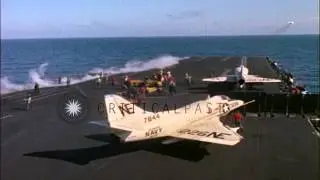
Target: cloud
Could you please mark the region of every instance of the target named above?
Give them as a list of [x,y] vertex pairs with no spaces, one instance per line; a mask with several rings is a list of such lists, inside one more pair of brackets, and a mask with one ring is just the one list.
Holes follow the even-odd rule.
[[186,19],[190,19],[202,17],[204,15],[203,12],[195,10],[191,10],[187,11],[184,11],[180,13],[176,14],[167,14],[167,17],[170,19],[181,20]]

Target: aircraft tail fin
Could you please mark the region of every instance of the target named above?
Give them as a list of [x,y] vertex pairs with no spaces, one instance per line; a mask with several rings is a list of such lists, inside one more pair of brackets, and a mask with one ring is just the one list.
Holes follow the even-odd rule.
[[109,122],[110,127],[113,128],[121,129],[129,131],[138,130],[143,130],[144,128],[144,117],[151,112],[147,112],[142,109],[135,104],[129,101],[118,95],[112,94],[114,95],[105,95],[105,105],[107,116],[107,118]]
[[247,66],[247,57],[246,56],[242,56],[241,61],[241,65],[245,67]]

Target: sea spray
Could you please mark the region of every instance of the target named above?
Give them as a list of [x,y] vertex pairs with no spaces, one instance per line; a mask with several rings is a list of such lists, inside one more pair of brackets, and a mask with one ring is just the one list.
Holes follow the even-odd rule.
[[150,60],[148,61],[143,61],[135,60],[129,61],[122,67],[116,68],[118,67],[111,67],[106,69],[96,68],[95,68],[89,72],[92,73],[97,73],[101,72],[110,74],[114,74],[132,72],[137,72],[144,71],[152,69],[159,69],[174,65],[179,63],[180,60],[186,59],[189,57],[182,57],[184,58],[179,57],[175,57],[170,55],[165,55]]
[[10,77],[2,77],[1,80],[1,94],[4,94],[16,91],[21,91],[26,89],[27,85],[16,84],[10,81],[9,78]]
[[[66,76],[61,77],[61,84],[58,84],[57,79],[51,79],[46,76],[46,71],[49,66],[49,62],[42,63],[37,69],[31,69],[29,72],[29,80],[23,84],[15,84],[10,78],[6,77],[1,77],[1,94],[5,94],[17,91],[27,90],[33,88],[35,83],[38,83],[40,87],[49,87],[62,86],[66,84],[67,80]],[[101,73],[99,72],[110,74],[115,74],[131,72],[137,72],[144,71],[157,68],[159,69],[178,64],[180,60],[187,59],[189,57],[176,57],[169,55],[165,55],[152,59],[144,61],[134,60],[129,61],[122,67],[110,67],[105,69],[100,67],[101,68],[95,68],[88,72],[93,73]],[[83,82],[97,78],[97,76],[92,76],[87,74],[79,78],[71,77],[71,84],[75,84]]]

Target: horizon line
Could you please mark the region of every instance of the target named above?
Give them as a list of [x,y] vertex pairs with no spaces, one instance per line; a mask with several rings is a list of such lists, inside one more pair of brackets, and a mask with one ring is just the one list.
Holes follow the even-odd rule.
[[203,38],[210,37],[232,37],[251,36],[295,36],[314,35],[320,35],[319,33],[311,33],[307,34],[250,34],[230,35],[170,35],[150,36],[106,36],[92,37],[88,36],[78,37],[41,37],[13,38],[1,38],[1,42],[3,40],[39,40],[66,39],[101,39],[105,38],[109,39],[122,38],[147,38],[182,38],[187,37],[185,38],[196,37],[205,37]]

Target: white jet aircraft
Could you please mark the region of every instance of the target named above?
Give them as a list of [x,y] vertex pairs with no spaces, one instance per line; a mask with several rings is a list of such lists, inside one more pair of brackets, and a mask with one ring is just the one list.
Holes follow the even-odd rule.
[[236,131],[240,128],[235,127],[233,128],[224,124],[224,122],[219,118],[226,115],[230,112],[249,103],[254,102],[254,100],[246,103],[241,100],[235,100],[223,95],[210,97],[170,111],[167,106],[164,105],[163,111],[155,112],[146,111],[118,95],[105,95],[106,115],[109,123],[106,121],[101,122],[97,121],[92,121],[88,123],[105,126],[108,126],[112,129],[126,131],[124,135],[114,134],[121,142],[128,142],[145,140],[163,137],[169,138],[161,142],[164,144],[168,144],[187,139],[190,140],[227,145],[231,146],[237,144],[243,137]]
[[281,82],[281,80],[279,79],[265,78],[254,75],[247,74],[250,72],[246,66],[246,61],[247,59],[244,55],[241,60],[241,65],[235,68],[235,72],[233,75],[221,76],[222,77],[206,78],[202,79],[202,81],[207,82],[226,82],[235,83],[239,84],[239,87],[242,88],[247,84],[253,85],[255,84],[272,83]]

